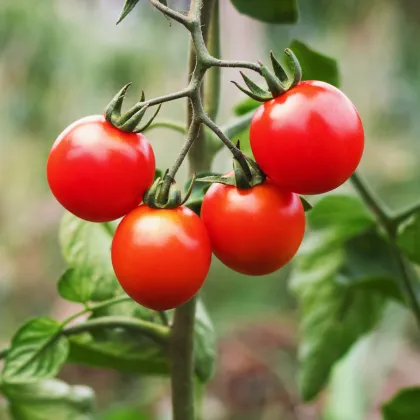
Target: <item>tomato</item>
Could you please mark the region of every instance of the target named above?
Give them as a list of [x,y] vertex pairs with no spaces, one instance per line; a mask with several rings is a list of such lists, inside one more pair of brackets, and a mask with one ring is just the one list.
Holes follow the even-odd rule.
[[250,130],[250,143],[255,159],[263,171],[277,184],[287,190],[301,194],[319,194],[335,189],[347,180],[358,166],[364,149],[364,131],[358,112],[350,100],[339,90],[333,86],[319,81],[305,81],[278,97],[267,102],[257,110],[252,120]]
[[123,216],[139,205],[146,190],[153,182],[155,170],[155,159],[153,151],[148,141],[142,134],[122,132],[107,122],[103,116],[92,116],[78,120],[63,131],[53,145],[49,155],[47,166],[47,179],[52,192],[58,201],[69,211],[82,219],[94,222],[104,222],[114,220]]
[[216,183],[211,186],[204,197],[201,213],[202,219],[209,233],[214,254],[226,265],[234,270],[247,275],[264,275],[275,271],[289,262],[298,250],[303,238],[305,227],[305,218],[303,206],[298,195],[290,192],[284,192],[268,180],[261,184],[248,189],[239,189],[235,187]]
[[156,310],[166,310],[174,308],[190,300],[200,289],[207,275],[211,260],[211,246],[207,232],[200,218],[191,210],[183,206],[172,209],[153,209],[145,205],[141,205],[124,217],[117,229],[112,244],[112,263],[118,280],[122,287],[131,298],[146,307]]

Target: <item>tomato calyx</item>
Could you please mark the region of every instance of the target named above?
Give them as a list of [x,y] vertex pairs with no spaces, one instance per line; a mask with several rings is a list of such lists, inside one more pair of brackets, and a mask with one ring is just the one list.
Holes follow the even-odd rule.
[[107,106],[105,110],[105,118],[111,125],[124,132],[134,132],[139,133],[147,129],[156,117],[161,108],[161,103],[153,115],[146,123],[139,127],[139,125],[149,107],[149,104],[145,103],[145,95],[143,90],[140,101],[124,114],[121,114],[122,105],[128,89],[132,83],[128,83],[118,92]]
[[[143,203],[150,207],[157,209],[172,209],[184,205],[191,195],[196,178],[196,174],[193,175],[191,182],[183,199],[181,189],[174,179],[170,179],[170,175],[168,175],[168,171],[166,171],[163,177],[158,177],[150,188],[146,192],[143,198]],[[165,189],[164,184],[170,182],[170,186],[168,190]]]
[[233,173],[221,176],[217,175],[209,176],[197,179],[197,182],[214,183],[220,183],[225,185],[234,186],[239,189],[248,189],[261,184],[265,181],[266,177],[255,161],[244,155],[244,159],[246,163],[246,168],[249,170],[244,170],[243,161],[241,164],[235,157],[233,160]]
[[291,77],[287,74],[285,70],[278,60],[274,56],[272,51],[270,51],[270,55],[273,71],[270,71],[262,62],[258,62],[260,67],[261,73],[265,80],[267,85],[267,89],[264,89],[259,86],[249,78],[242,72],[240,73],[245,83],[249,90],[243,87],[234,81],[232,81],[241,91],[253,99],[262,102],[266,102],[283,94],[298,84],[302,79],[302,70],[299,62],[293,51],[287,48],[283,51],[285,52],[287,61],[292,71]]

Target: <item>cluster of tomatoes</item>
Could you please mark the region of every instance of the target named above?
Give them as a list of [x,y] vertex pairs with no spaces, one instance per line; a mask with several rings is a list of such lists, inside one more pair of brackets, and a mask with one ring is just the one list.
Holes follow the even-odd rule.
[[95,222],[107,222],[123,217],[115,233],[112,244],[111,257],[116,276],[126,293],[142,305],[155,310],[168,310],[186,302],[201,288],[209,270],[212,252],[225,264],[232,269],[248,275],[264,275],[279,269],[291,260],[301,244],[305,229],[305,215],[299,194],[320,194],[336,188],[348,179],[357,167],[363,153],[364,135],[362,124],[355,107],[341,91],[326,83],[314,81],[300,83],[282,95],[267,102],[256,111],[250,126],[250,142],[255,160],[267,177],[261,184],[245,189],[214,182],[205,195],[200,216],[185,206],[170,208],[153,208],[141,203],[144,195],[153,182],[155,171],[155,157],[149,142],[141,133],[123,132],[100,116],[88,117],[73,123],[57,138],[50,152],[47,167],[48,182],[55,197],[68,211],[85,220]]

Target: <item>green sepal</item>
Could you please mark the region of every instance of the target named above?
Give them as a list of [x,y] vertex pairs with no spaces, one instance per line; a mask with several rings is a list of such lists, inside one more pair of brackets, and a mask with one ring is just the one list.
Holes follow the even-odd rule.
[[152,208],[159,209],[168,209],[175,208],[180,206],[185,202],[182,198],[182,193],[180,188],[173,178],[171,180],[171,184],[167,195],[165,198],[162,194],[162,188],[165,181],[169,176],[167,170],[163,176],[156,178],[152,186],[148,189],[144,195],[143,200],[144,204]]
[[273,73],[269,71],[267,67],[261,62],[259,62],[261,72],[264,78],[265,79],[270,92],[271,92],[273,98],[282,95],[287,89]]
[[159,104],[158,108],[157,109],[153,115],[146,124],[135,130],[136,133],[140,133],[148,129],[155,119],[160,111],[162,104]]
[[181,205],[183,205],[187,202],[190,197],[193,190],[194,185],[197,178],[197,176],[195,172],[192,177],[191,181],[189,185],[184,198],[181,203]]
[[283,83],[287,83],[289,79],[289,77],[278,60],[274,57],[273,51],[270,51],[270,57],[273,69],[274,72],[277,78]]
[[241,71],[240,73],[245,83],[251,92],[258,96],[263,97],[267,95],[267,91],[261,88],[249,78]]
[[255,94],[252,92],[247,90],[234,81],[232,81],[233,84],[244,93],[251,98],[259,102],[265,102],[273,98],[272,97],[268,92],[263,96],[265,97],[260,97],[260,96]]
[[117,126],[118,129],[125,132],[131,132],[136,131],[136,127],[140,122],[147,110],[149,106],[148,104],[147,104],[142,107],[131,117],[125,122],[122,124]]
[[131,82],[125,85],[114,97],[105,109],[105,119],[114,126],[118,125],[118,122],[121,116],[121,112],[122,106],[127,90],[131,86]]
[[236,187],[239,189],[247,189],[251,188],[251,186],[250,177],[247,176],[243,169],[243,168],[238,160],[234,158],[233,161],[233,166],[235,178]]
[[293,76],[289,89],[290,89],[300,83],[302,79],[302,68],[296,56],[291,49],[287,48],[284,51],[286,55],[287,60],[291,67]]

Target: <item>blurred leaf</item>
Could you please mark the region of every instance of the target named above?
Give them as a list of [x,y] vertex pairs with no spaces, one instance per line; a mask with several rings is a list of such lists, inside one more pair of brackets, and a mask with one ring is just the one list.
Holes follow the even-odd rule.
[[213,372],[216,356],[216,338],[214,328],[211,320],[208,315],[204,305],[201,300],[197,300],[195,334],[194,332],[195,340],[195,348],[194,352],[195,356],[195,371],[198,378],[202,383],[204,383],[210,380]]
[[150,420],[150,413],[142,412],[136,408],[132,408],[121,407],[117,408],[110,409],[105,415],[100,416],[100,420]]
[[14,420],[93,420],[91,414],[93,409],[94,397],[94,393],[91,388],[84,386],[71,386],[57,379],[52,379],[32,384],[17,385],[5,384],[0,388],[9,402],[9,410]]
[[385,420],[414,420],[420,418],[420,387],[413,387],[411,388],[406,388],[399,391],[392,399],[385,403],[382,407],[382,412]]
[[420,212],[417,212],[407,223],[403,225],[399,231],[397,239],[397,243],[400,248],[407,257],[416,264],[420,264]]
[[327,196],[316,203],[307,216],[312,231],[302,247],[296,260],[297,267],[292,276],[291,287],[299,301],[301,309],[301,341],[299,351],[300,366],[299,379],[302,398],[306,401],[313,399],[327,383],[332,367],[351,347],[359,338],[375,326],[381,314],[385,300],[383,292],[349,287],[353,282],[360,283],[365,279],[382,276],[393,279],[395,274],[394,268],[386,242],[372,229],[374,222],[357,198],[344,196]]
[[247,97],[240,102],[234,106],[234,111],[235,115],[240,116],[244,115],[253,110],[261,106],[261,103],[251,98]]
[[11,347],[7,354],[2,375],[3,382],[14,383],[22,383],[36,381],[55,376],[59,371],[67,359],[69,348],[69,344],[67,338],[59,335],[61,328],[61,324],[55,320],[48,318],[37,318],[26,322],[16,333],[12,340]]
[[303,206],[305,212],[310,211],[313,207],[306,199],[301,196],[300,195],[300,199]]
[[[69,362],[130,372],[154,375],[159,374],[169,374],[169,369],[166,350],[160,345],[151,339],[141,334],[137,334],[119,329],[105,329],[94,334],[86,333],[70,337],[70,349]],[[195,371],[200,381],[205,382],[210,379],[213,369],[215,357],[215,337],[213,327],[202,303],[198,302],[196,317],[195,342],[195,352],[196,362]],[[158,322],[156,312],[148,310],[133,302],[126,302],[110,307],[94,316],[115,315],[131,316]],[[172,311],[168,311],[168,316],[171,317]]]
[[91,298],[94,290],[94,286],[93,282],[86,280],[86,277],[77,275],[79,274],[73,269],[71,268],[66,270],[60,278],[57,287],[59,295],[64,299],[74,302],[80,303],[84,303],[88,302]]
[[[185,206],[189,208],[194,211],[198,215],[200,215],[201,208],[204,196],[208,189],[209,189],[212,184],[208,183],[195,182],[193,186],[192,191],[189,198],[185,204]],[[214,172],[202,172],[196,175],[197,178],[202,178],[207,176],[220,175]],[[190,178],[186,183],[184,189],[187,192],[191,184],[192,178]]]
[[345,195],[330,195],[319,200],[308,215],[308,222],[311,228],[316,230],[333,228],[340,231],[342,237],[350,237],[366,229],[374,224],[374,219],[361,201],[356,197]]
[[294,39],[289,46],[298,59],[302,68],[303,74],[303,80],[317,80],[327,82],[339,88],[340,83],[340,76],[337,61],[310,48],[309,46],[302,42]]
[[159,169],[156,169],[155,171],[154,180],[155,180],[160,177],[161,178],[163,174],[163,171]]
[[239,12],[255,19],[270,23],[295,23],[298,19],[298,11],[297,0],[275,0],[277,1],[269,0],[231,0],[233,4]]
[[86,299],[89,290],[92,294],[88,300],[101,301],[111,298],[122,292],[116,279],[112,266],[110,252],[112,237],[109,228],[114,229],[111,224],[102,224],[86,222],[67,212],[63,217],[60,229],[60,241],[64,258],[69,267],[73,270],[67,273],[66,284],[67,293],[71,289],[84,289],[83,298]]

